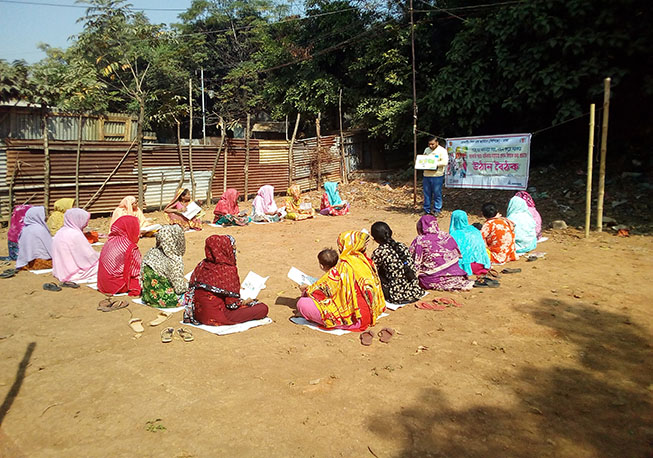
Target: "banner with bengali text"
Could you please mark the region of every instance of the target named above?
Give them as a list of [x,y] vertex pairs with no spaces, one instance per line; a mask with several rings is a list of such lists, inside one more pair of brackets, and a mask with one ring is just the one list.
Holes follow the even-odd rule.
[[463,188],[525,190],[528,184],[530,157],[531,134],[512,134],[504,135],[451,138],[447,139],[448,165],[445,180],[445,186],[452,188]]

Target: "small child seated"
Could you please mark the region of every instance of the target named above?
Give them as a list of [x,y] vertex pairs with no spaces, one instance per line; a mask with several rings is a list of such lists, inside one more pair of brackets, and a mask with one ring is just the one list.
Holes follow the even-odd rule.
[[339,256],[336,250],[332,249],[324,249],[318,253],[318,259],[320,267],[324,272],[328,271],[336,265],[339,259]]

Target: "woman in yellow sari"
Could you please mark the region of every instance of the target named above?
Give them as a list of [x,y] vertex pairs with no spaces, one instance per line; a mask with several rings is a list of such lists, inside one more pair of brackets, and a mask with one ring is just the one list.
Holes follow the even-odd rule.
[[59,229],[63,227],[64,221],[64,215],[66,211],[74,206],[75,202],[75,198],[61,198],[54,202],[54,211],[50,215],[47,220],[47,225],[50,231],[50,233],[54,236]]
[[118,206],[113,212],[112,217],[110,223],[110,228],[121,216],[134,216],[139,219],[139,224],[140,228],[147,227],[147,221],[142,211],[137,204],[137,199],[133,196],[125,196],[121,201]]
[[297,309],[303,317],[328,329],[342,329],[354,331],[364,331],[367,327],[375,325],[378,318],[385,309],[385,302],[379,277],[372,261],[365,253],[366,246],[371,236],[360,231],[348,231],[340,234],[338,238],[338,248],[340,255],[338,263],[317,281],[306,289],[303,296],[298,300]]
[[287,213],[286,218],[297,221],[312,218],[315,216],[314,208],[302,209],[300,200],[301,190],[299,186],[295,184],[289,187],[287,191],[287,196],[285,205],[285,209]]

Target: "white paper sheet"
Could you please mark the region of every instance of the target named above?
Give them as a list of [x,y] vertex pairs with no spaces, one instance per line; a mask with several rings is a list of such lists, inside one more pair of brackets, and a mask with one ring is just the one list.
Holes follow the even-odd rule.
[[295,267],[291,267],[287,275],[289,279],[293,280],[295,282],[299,285],[310,285],[316,282],[318,278],[310,276],[304,273]]
[[261,290],[266,287],[265,283],[269,277],[262,277],[254,272],[250,271],[245,278],[241,285],[240,294],[241,299],[245,300],[250,299],[256,299]]
[[177,307],[171,308],[160,308],[151,306],[148,304],[143,303],[142,299],[140,298],[134,298],[136,299],[132,299],[132,302],[149,307],[153,309],[163,311],[167,313],[173,313],[184,310],[184,306]]
[[96,243],[92,243],[91,246],[100,246],[104,245],[104,242],[94,242]]
[[144,233],[161,230],[162,226],[161,224],[154,224],[141,228],[140,232],[143,233]]
[[211,223],[207,224],[212,227],[221,228],[224,226],[220,224]]
[[193,219],[201,210],[201,206],[200,208],[196,203],[191,201],[186,207],[186,211],[182,215],[187,218],[189,220]]
[[49,273],[50,273],[54,270],[51,268],[50,269],[32,270],[28,270],[32,273],[38,275]]
[[237,324],[235,325],[211,326],[205,325],[196,325],[180,322],[184,326],[200,329],[216,335],[226,335],[245,331],[252,328],[269,324],[273,322],[272,318],[267,317],[260,320],[255,320]]

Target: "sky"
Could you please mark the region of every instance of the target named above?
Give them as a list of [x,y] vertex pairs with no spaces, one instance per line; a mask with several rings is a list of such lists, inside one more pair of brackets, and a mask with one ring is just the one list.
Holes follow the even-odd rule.
[[[85,7],[72,0],[0,0],[0,58],[10,62],[21,59],[31,63],[41,60],[46,55],[36,47],[40,43],[46,43],[53,47],[66,48],[70,45],[69,38],[81,31],[81,24],[76,23],[77,19],[85,14]],[[177,16],[191,5],[191,0],[131,0],[134,9],[144,9],[146,14],[152,23],[170,23],[179,22]],[[150,11],[146,9],[176,9],[181,11]]]

